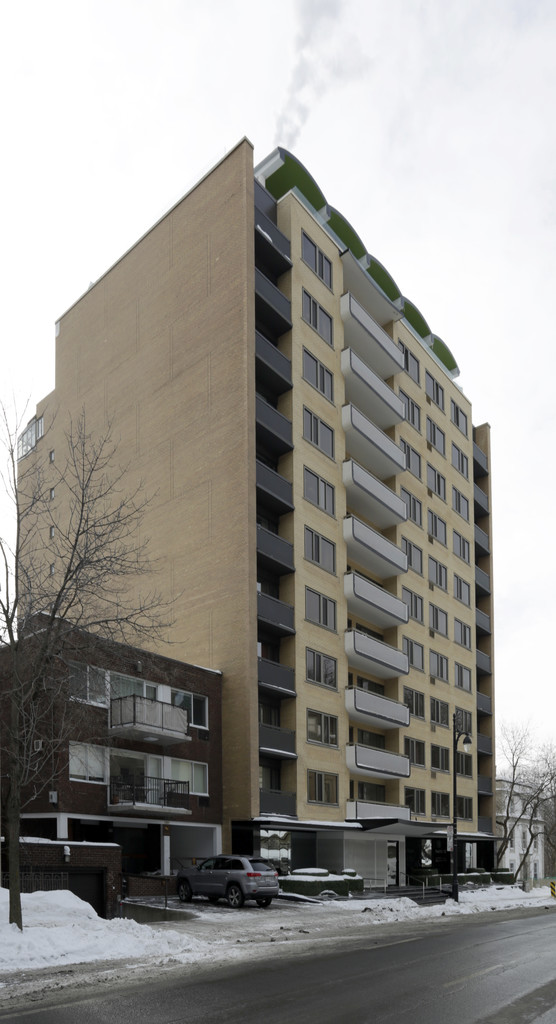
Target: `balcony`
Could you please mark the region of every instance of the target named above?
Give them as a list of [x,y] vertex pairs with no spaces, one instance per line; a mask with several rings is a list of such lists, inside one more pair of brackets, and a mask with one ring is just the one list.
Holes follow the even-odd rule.
[[341,366],[345,382],[345,393],[347,401],[351,402],[360,409],[372,413],[372,420],[379,427],[384,430],[392,427],[404,420],[404,407],[402,401],[382,379],[351,349],[344,349],[341,354]]
[[256,424],[258,437],[266,448],[278,456],[284,454],[293,449],[292,434],[292,423],[259,395],[256,395]]
[[255,206],[255,254],[256,264],[266,266],[276,278],[291,269],[292,264],[291,260],[290,241],[266,215]]
[[477,635],[491,635],[491,621],[490,616],[478,608],[476,608],[475,616],[476,618],[476,629]]
[[[402,315],[403,301],[397,287],[384,269],[383,280],[385,291],[368,271],[368,257],[364,262],[364,266],[349,249],[342,253],[343,275],[344,287],[361,302],[379,324],[384,324],[399,320]],[[379,266],[377,262],[373,260],[375,267]]]
[[111,699],[110,704],[110,726],[111,734],[121,736],[127,739],[159,743],[164,745],[187,741],[191,739],[187,734],[188,724],[186,710],[168,703],[152,700],[136,695],[130,695],[121,698]]
[[490,575],[483,570],[479,566],[475,566],[475,587],[478,596],[490,596],[491,592]]
[[409,724],[409,710],[406,705],[377,694],[355,687],[350,687],[345,689],[345,705],[350,719],[368,726],[375,726],[381,729],[406,728]]
[[291,306],[290,302],[277,286],[272,283],[259,269],[255,269],[255,305],[256,319],[265,325],[274,336],[278,337],[290,330],[292,326],[291,317]]
[[346,820],[385,819],[393,819],[410,820],[411,814],[410,809],[404,806],[377,802],[355,800],[346,802]]
[[294,572],[293,545],[283,538],[262,526],[257,524],[257,555],[260,562],[272,572],[278,575]]
[[381,749],[372,748],[358,744],[348,744],[346,748],[346,762],[349,771],[355,774],[366,774],[376,777],[397,779],[398,778],[408,778],[410,774],[410,765],[408,757]]
[[342,471],[343,481],[347,494],[347,502],[350,510],[375,524],[380,529],[398,525],[405,522],[407,518],[406,506],[402,499],[392,490],[366,470],[351,459],[343,463]]
[[171,808],[178,811],[189,811],[189,783],[155,777],[143,776],[135,778],[125,778],[121,776],[110,777],[109,805],[113,807],[117,805],[132,806],[142,805],[149,807]]
[[476,653],[476,667],[478,675],[491,675],[492,670],[491,667],[491,660],[490,656],[477,648]]
[[488,534],[478,526],[476,524],[474,528],[475,551],[476,556],[485,556],[490,554],[490,550]]
[[404,471],[406,467],[406,459],[404,454],[395,442],[353,405],[347,405],[342,408],[342,424],[346,438],[346,452],[365,468],[369,470],[380,480],[384,480]]
[[291,730],[275,726],[259,723],[259,752],[264,755],[281,759],[295,759],[297,755],[295,749],[295,732]]
[[408,609],[405,603],[381,587],[355,572],[351,572],[344,575],[344,594],[347,600],[349,613],[376,625],[380,628],[388,628],[408,623]]
[[488,474],[488,460],[486,455],[478,445],[473,441],[473,459],[474,477],[479,478]]
[[355,298],[351,293],[345,293],[341,298],[340,310],[344,326],[345,347],[351,347],[361,359],[384,380],[403,370],[403,357],[397,346],[389,336]]
[[259,382],[273,394],[280,395],[292,388],[291,362],[275,345],[261,334],[256,331],[255,342],[256,374],[257,384]]
[[477,780],[477,789],[478,795],[482,795],[486,796],[493,795],[493,790],[492,779],[490,776],[478,775]]
[[477,691],[476,698],[477,696],[477,711],[479,715],[492,715],[492,697]]
[[488,496],[475,482],[474,487],[474,501],[475,519],[489,514],[489,501]]
[[258,658],[258,683],[260,688],[270,691],[283,698],[296,696],[295,685],[295,676],[294,669],[268,659]]
[[257,497],[263,504],[270,505],[281,515],[294,510],[292,484],[277,472],[258,460],[256,464],[256,479]]
[[260,789],[260,814],[277,815],[296,816],[296,793],[279,790]]
[[294,622],[294,607],[278,599],[266,594],[259,592],[257,596],[257,612],[259,621],[265,624],[269,630],[277,635],[282,636],[292,635],[295,633]]
[[407,555],[400,550],[397,546],[360,520],[353,516],[347,516],[343,522],[343,534],[347,547],[349,561],[354,561],[381,579],[385,579],[405,573],[407,569]]
[[408,674],[409,669],[407,656],[395,648],[364,633],[354,630],[348,630],[345,634],[345,649],[350,666],[380,679],[394,678]]
[[485,816],[478,816],[478,831],[483,833],[492,834],[492,818]]
[[477,746],[477,750],[478,754],[483,755],[492,755],[493,749],[492,743],[492,739],[484,734],[478,733],[476,739]]

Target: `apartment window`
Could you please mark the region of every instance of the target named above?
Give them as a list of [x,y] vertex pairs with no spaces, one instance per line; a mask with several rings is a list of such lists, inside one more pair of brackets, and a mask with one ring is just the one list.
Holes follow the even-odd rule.
[[456,707],[455,711],[458,725],[458,729],[468,735],[471,735],[472,731],[472,712]]
[[402,551],[406,554],[408,561],[408,567],[422,576],[423,568],[423,556],[422,549],[415,544],[403,536],[401,545]]
[[302,231],[302,259],[325,284],[328,288],[332,289],[332,266],[331,262],[318,246]]
[[[375,749],[385,749],[385,739],[384,735],[369,730],[361,729],[357,729],[357,744]],[[350,728],[350,732],[352,735],[352,731]]]
[[425,707],[424,694],[420,692],[404,686],[404,703],[408,708],[412,716],[424,720],[425,716]]
[[334,458],[334,431],[322,420],[308,409],[304,407],[303,414],[303,435],[305,439],[309,441],[330,457]]
[[427,417],[427,442],[438,451],[441,455],[445,456],[445,434],[436,424],[433,420]]
[[105,748],[96,745],[79,743],[69,741],[69,773],[70,779],[81,781],[107,783],[107,761]]
[[424,742],[409,737],[405,737],[404,742],[404,752],[411,764],[421,767],[425,767],[425,746]]
[[400,487],[400,495],[406,506],[408,519],[412,521],[417,525],[421,527],[422,525],[422,504],[420,500],[416,498],[413,494],[403,487]]
[[424,668],[424,649],[422,645],[407,637],[403,637],[403,653],[408,657],[409,665],[412,667],[422,671]]
[[49,461],[50,463],[54,463],[55,459],[55,450],[53,449],[49,451]]
[[306,619],[326,628],[332,630],[336,630],[336,602],[326,596],[306,587],[305,590],[306,599],[305,603],[306,607]]
[[444,590],[447,590],[447,567],[431,556],[429,556],[429,570],[428,577],[430,582]]
[[449,708],[447,703],[432,697],[430,699],[430,722],[438,725],[448,727],[449,723]]
[[307,710],[307,741],[333,746],[337,746],[337,717],[315,711]]
[[425,378],[425,387],[426,393],[433,403],[437,405],[444,412],[444,390],[443,388],[428,371],[426,371]]
[[404,364],[404,368],[407,373],[418,385],[420,381],[420,369],[418,360],[404,343],[400,340],[398,340],[398,347],[403,354]]
[[456,811],[458,819],[472,820],[473,816],[473,801],[471,797],[458,796],[456,805],[457,809]]
[[107,671],[82,663],[69,662],[69,676],[70,692],[73,698],[94,704],[106,706],[108,702]]
[[[359,689],[381,695],[385,695],[385,689],[384,685],[373,680],[368,679],[364,677],[358,676],[356,678],[356,685]],[[352,673],[348,673],[348,685],[353,687],[353,677]]]
[[431,769],[448,772],[449,770],[449,748],[431,744]]
[[472,674],[470,668],[455,662],[455,686],[471,693],[472,683]]
[[417,451],[407,442],[404,439],[400,439],[400,449],[405,453],[406,469],[408,470],[415,476],[420,479],[421,477],[421,458]]
[[172,759],[170,767],[170,778],[176,781],[189,783],[189,792],[201,796],[207,796],[209,793],[208,780],[208,767],[207,763],[178,759]]
[[109,672],[111,698],[120,698],[133,695],[144,697],[150,700],[156,700],[158,693],[157,686],[142,679],[116,672]]
[[455,554],[464,561],[469,564],[470,560],[470,543],[458,533],[455,529],[453,532],[453,549]]
[[318,771],[308,770],[308,801],[329,804],[338,804],[338,776],[334,774]]
[[334,487],[309,469],[304,467],[304,497],[309,501],[330,515],[334,515]]
[[471,631],[470,627],[462,622],[458,619],[454,619],[454,641],[458,644],[471,650]]
[[454,574],[454,597],[461,602],[470,607],[470,595],[471,597],[470,585],[456,574]]
[[19,460],[28,454],[36,445],[38,441],[44,435],[44,425],[43,416],[32,420],[19,437],[17,443],[17,459]]
[[431,510],[428,510],[428,534],[444,545],[447,543],[447,529],[446,522],[439,516]]
[[55,527],[51,525],[49,529],[49,537],[50,539],[54,539],[55,533]]
[[446,478],[430,464],[427,462],[427,486],[431,491],[439,496],[442,500],[446,500]]
[[329,400],[333,402],[333,374],[315,357],[310,352],[304,348],[303,351],[303,376],[306,381]]
[[55,497],[55,489],[53,486],[51,489],[50,487],[49,496],[50,500],[53,500]]
[[420,432],[420,414],[421,416],[420,406],[401,389],[399,389],[399,396],[404,406],[405,416],[405,420],[413,426],[416,430]]
[[469,501],[456,487],[452,487],[452,506],[455,512],[467,521],[469,521]]
[[335,659],[322,653],[306,647],[306,676],[307,680],[333,689],[337,689],[337,663]]
[[452,466],[467,479],[468,477],[468,458],[455,443],[452,442]]
[[466,413],[457,405],[453,399],[451,399],[451,420],[466,437],[468,436],[468,419]]
[[55,573],[55,563],[51,563],[49,567],[49,573],[52,577]]
[[436,816],[449,817],[450,812],[449,807],[449,794],[432,791],[431,794],[431,815]]
[[449,682],[449,667],[448,658],[432,650],[429,653],[429,670],[431,676],[444,682]]
[[429,628],[444,636],[448,636],[448,617],[446,612],[435,604],[429,603]]
[[305,527],[305,558],[331,573],[335,573],[335,544],[324,537],[319,533],[306,526]]
[[421,623],[423,622],[423,599],[418,595],[407,588],[402,587],[402,600],[408,608],[410,618]]
[[305,290],[303,290],[302,297],[302,317],[320,336],[326,343],[332,346],[333,340],[332,318],[316,300]]
[[[361,781],[357,781],[357,799],[363,801],[384,803],[386,795],[386,787],[379,784]],[[353,781],[351,779],[350,786]]]
[[405,806],[409,808],[414,814],[425,815],[426,811],[426,805],[425,801],[426,797],[425,790],[405,787]]
[[464,752],[458,751],[456,757],[456,770],[457,774],[465,777],[472,778],[473,774],[472,769],[472,756]]
[[208,729],[208,698],[205,696],[181,690],[171,690],[171,701],[172,705],[185,709],[187,713],[189,725],[197,728]]

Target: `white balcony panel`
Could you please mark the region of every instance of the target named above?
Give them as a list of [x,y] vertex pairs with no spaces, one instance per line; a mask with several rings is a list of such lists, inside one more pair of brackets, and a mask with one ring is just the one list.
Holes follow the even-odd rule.
[[402,401],[382,379],[351,349],[344,349],[341,354],[341,366],[344,377],[346,399],[354,404],[361,410],[369,415],[373,422],[383,430],[395,426],[404,420],[405,415]]
[[402,524],[407,520],[407,510],[404,501],[391,489],[367,470],[352,460],[348,460],[343,463],[342,469],[343,481],[347,494],[347,502],[349,509],[366,520],[371,522],[380,529]]
[[387,778],[408,778],[410,774],[410,765],[408,757],[381,749],[377,749],[357,744],[348,744],[346,748],[346,762],[349,771],[355,774],[362,774],[374,777]]
[[343,526],[343,534],[347,547],[349,561],[353,561],[371,572],[380,579],[385,579],[405,573],[407,569],[407,555],[394,544],[360,520],[353,516],[349,516],[344,519]]
[[357,687],[348,687],[345,691],[345,703],[346,709],[351,719],[365,725],[373,725],[382,729],[406,728],[409,724],[409,710],[406,705],[383,696]]
[[383,480],[405,471],[406,467],[406,457],[397,444],[352,404],[342,407],[342,424],[346,439],[346,450],[356,461],[369,470],[379,479]]
[[403,314],[403,301],[400,296],[394,300],[389,299],[384,292],[373,279],[349,249],[342,254],[343,274],[344,287],[355,296],[370,313],[379,324],[386,324],[390,322],[399,320]]
[[393,375],[403,370],[403,358],[401,352],[390,337],[363,306],[349,292],[342,295],[340,309],[344,327],[345,348],[351,347],[361,359],[383,379],[387,379]]
[[346,806],[346,820],[373,819],[387,819],[410,820],[410,809],[404,806],[377,802],[365,801],[356,800],[358,801],[347,801]]
[[351,615],[356,616],[381,628],[388,628],[408,623],[408,609],[405,603],[381,587],[355,572],[351,572],[344,575],[344,594],[348,603],[348,611]]
[[399,676],[408,674],[409,669],[407,656],[401,651],[360,631],[354,630],[348,630],[345,634],[345,649],[350,666],[380,679],[395,678]]

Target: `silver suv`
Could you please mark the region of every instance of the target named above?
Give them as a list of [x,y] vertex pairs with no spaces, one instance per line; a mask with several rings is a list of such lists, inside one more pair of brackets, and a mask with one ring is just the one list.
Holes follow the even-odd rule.
[[190,902],[193,896],[202,895],[215,903],[221,898],[226,898],[230,908],[240,908],[246,899],[253,900],[261,907],[268,907],[279,891],[278,876],[273,866],[261,858],[232,855],[219,855],[205,860],[196,867],[180,870],[177,877],[177,890],[181,902]]

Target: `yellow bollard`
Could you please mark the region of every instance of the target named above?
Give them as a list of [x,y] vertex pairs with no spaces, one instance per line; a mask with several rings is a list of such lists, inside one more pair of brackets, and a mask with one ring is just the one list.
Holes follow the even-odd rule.
[[550,886],[551,892],[551,896],[556,898],[556,883],[555,881],[551,881]]

